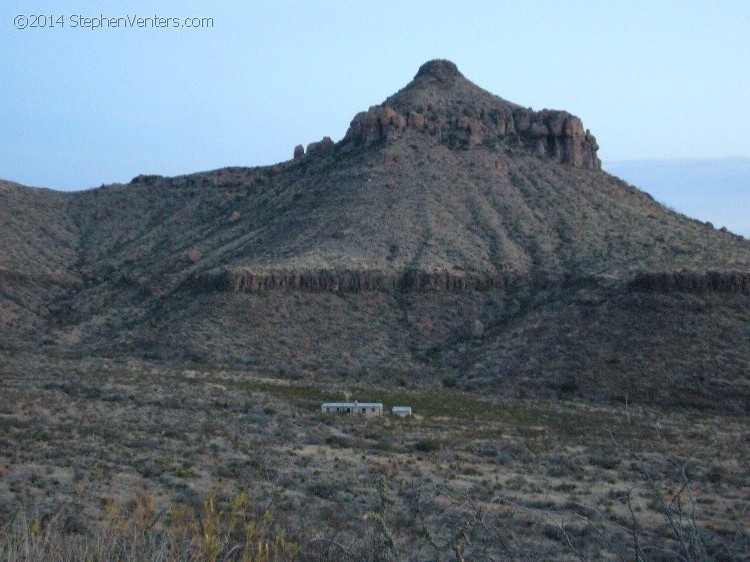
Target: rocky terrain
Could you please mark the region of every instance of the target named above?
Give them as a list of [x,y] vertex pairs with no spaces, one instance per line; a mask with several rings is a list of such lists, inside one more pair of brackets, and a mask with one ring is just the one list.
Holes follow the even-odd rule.
[[[81,559],[296,560],[542,560],[745,560],[749,554],[747,420],[750,398],[750,240],[674,212],[641,190],[601,170],[596,141],[579,118],[561,110],[531,110],[486,92],[465,78],[451,61],[428,61],[404,89],[354,117],[345,137],[290,147],[290,160],[262,168],[229,168],[178,177],[145,176],[87,191],[64,193],[0,182],[0,558],[11,560]],[[414,406],[415,416],[406,420],[326,418],[319,414],[320,401],[350,397]]]
[[510,146],[529,148],[532,153],[583,168],[600,169],[601,163],[596,154],[598,146],[594,137],[584,128],[580,119],[564,111],[534,111],[503,100],[484,91],[467,81],[451,61],[435,60],[424,64],[419,70],[413,82],[380,105],[358,114],[353,120],[344,140],[369,146],[380,141],[393,140],[406,129],[425,132],[452,146],[469,148],[481,145],[491,146],[499,142],[508,141]]
[[[321,561],[468,560],[633,560],[692,560],[744,561],[750,556],[746,415],[679,408],[595,405],[582,401],[498,397],[489,392],[464,392],[449,383],[427,388],[406,378],[391,385],[281,378],[251,371],[128,359],[72,358],[21,355],[0,357],[0,556],[6,561],[64,559]],[[411,404],[412,418],[321,416],[320,402],[345,396],[344,389],[360,400],[380,399],[388,411],[393,404]]]
[[643,192],[600,170],[596,141],[576,116],[557,110],[534,111],[499,98],[468,81],[449,60],[423,64],[412,82],[382,103],[355,115],[345,137],[337,143],[328,138],[296,148],[290,161],[263,168],[231,168],[180,177],[139,176],[130,183],[68,194],[5,183],[0,184],[0,282],[2,346],[6,352],[41,352],[59,356],[118,356],[261,368],[294,376],[353,379],[407,377],[428,382],[453,377],[466,389],[487,387],[498,393],[560,395],[602,400],[665,401],[744,410],[748,407],[750,243],[743,238],[668,210]]

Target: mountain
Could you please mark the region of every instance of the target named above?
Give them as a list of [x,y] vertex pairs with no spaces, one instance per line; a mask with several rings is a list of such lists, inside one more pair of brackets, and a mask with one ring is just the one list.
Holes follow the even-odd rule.
[[577,117],[560,110],[534,111],[488,93],[466,79],[450,61],[426,62],[407,86],[383,102],[356,115],[342,141],[323,140],[295,148],[292,160],[263,168],[231,168],[178,177],[140,176],[130,182],[72,194],[33,189],[6,182],[0,183],[0,324],[6,354],[91,355],[199,363],[326,380],[362,380],[407,384],[448,384],[492,393],[571,397],[605,401],[624,400],[746,410],[750,404],[750,241],[667,209],[646,193],[601,170],[596,140]]

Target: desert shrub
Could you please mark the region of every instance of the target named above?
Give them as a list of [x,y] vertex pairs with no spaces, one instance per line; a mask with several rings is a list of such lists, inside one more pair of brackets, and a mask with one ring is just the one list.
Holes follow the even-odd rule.
[[589,463],[594,466],[608,470],[611,470],[615,468],[619,465],[621,460],[619,455],[616,451],[604,449],[596,449],[589,457]]
[[509,444],[504,445],[502,450],[507,454],[511,456],[515,461],[523,463],[529,463],[534,461],[534,456],[530,449],[525,444],[515,441]]
[[445,388],[451,389],[456,388],[458,384],[458,380],[457,377],[453,376],[448,376],[444,378],[443,377],[442,383]]
[[441,448],[441,444],[437,440],[426,438],[424,438],[417,441],[414,445],[414,450],[426,453],[439,451]]
[[330,500],[334,500],[338,491],[335,486],[329,483],[320,481],[317,481],[310,484],[307,488],[308,493],[322,499]]
[[326,437],[325,441],[329,446],[339,448],[347,448],[351,447],[351,443],[349,439],[345,437],[336,435],[331,435]]

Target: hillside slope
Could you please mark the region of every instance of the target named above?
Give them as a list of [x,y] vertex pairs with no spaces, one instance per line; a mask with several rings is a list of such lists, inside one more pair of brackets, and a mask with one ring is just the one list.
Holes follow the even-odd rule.
[[355,116],[344,139],[336,144],[327,139],[296,150],[294,160],[263,168],[232,168],[180,177],[139,176],[130,183],[76,193],[60,193],[0,184],[2,243],[0,251],[3,345],[9,349],[60,354],[113,355],[226,364],[302,376],[455,384],[499,393],[580,396],[597,400],[634,400],[746,409],[750,403],[750,241],[666,209],[647,194],[600,170],[596,140],[577,117],[560,110],[531,111],[472,85],[449,61],[432,61],[422,66],[412,82],[382,103]]

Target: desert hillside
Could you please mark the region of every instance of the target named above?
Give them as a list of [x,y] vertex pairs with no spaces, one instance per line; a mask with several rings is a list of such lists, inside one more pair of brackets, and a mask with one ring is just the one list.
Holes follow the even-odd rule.
[[71,194],[0,183],[0,288],[2,348],[9,353],[41,353],[57,356],[127,357],[224,365],[324,380],[413,381],[428,385],[447,380],[466,389],[484,389],[497,394],[578,397],[599,401],[633,400],[746,410],[750,401],[750,331],[750,241],[666,209],[644,192],[600,170],[596,139],[576,116],[560,109],[535,111],[489,93],[466,79],[450,61],[428,61],[409,84],[386,100],[355,115],[342,141],[327,139],[290,149],[291,160],[264,168],[231,168],[178,177],[140,176],[129,182]]
[[[579,118],[563,110],[533,110],[491,94],[466,79],[449,60],[425,63],[403,90],[354,115],[344,138],[289,147],[290,160],[262,168],[230,168],[177,177],[139,176],[129,182],[68,194],[0,181],[0,560],[256,560],[260,561],[537,560],[738,561],[750,559],[750,474],[747,455],[750,402],[750,240],[667,209],[647,193],[601,170],[596,139]],[[381,403],[383,416],[325,413],[320,404],[338,400]],[[406,418],[390,414],[394,405],[413,408]]]

